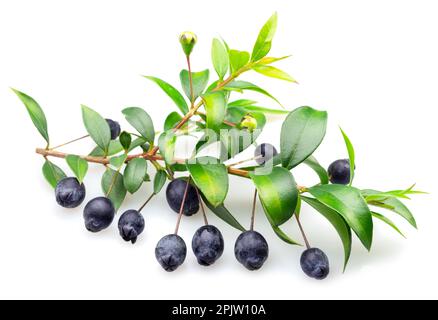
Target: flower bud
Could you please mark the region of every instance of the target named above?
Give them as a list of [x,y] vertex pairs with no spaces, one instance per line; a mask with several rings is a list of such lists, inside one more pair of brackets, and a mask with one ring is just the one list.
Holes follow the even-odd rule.
[[257,127],[257,120],[250,114],[246,114],[242,119],[240,123],[240,127],[243,129],[247,129],[250,131],[252,131],[256,129]]
[[187,57],[188,56],[190,55],[193,49],[193,48],[197,41],[197,37],[193,32],[187,31],[180,34],[179,40],[183,49],[183,50]]

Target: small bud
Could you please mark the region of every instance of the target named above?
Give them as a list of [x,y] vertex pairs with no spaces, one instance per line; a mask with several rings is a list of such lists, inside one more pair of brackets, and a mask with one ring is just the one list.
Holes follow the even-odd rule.
[[184,53],[185,51],[186,56],[189,56],[191,53],[195,44],[196,44],[197,40],[197,36],[192,32],[187,31],[185,32],[184,32],[180,35],[179,40],[183,49]]
[[246,114],[242,119],[240,123],[240,127],[243,129],[247,129],[250,131],[252,131],[256,129],[257,127],[257,120],[250,114]]

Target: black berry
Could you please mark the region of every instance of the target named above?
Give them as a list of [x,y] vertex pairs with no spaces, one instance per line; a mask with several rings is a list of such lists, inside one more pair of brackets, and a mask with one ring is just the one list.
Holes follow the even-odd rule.
[[106,119],[107,122],[110,128],[111,136],[111,140],[114,140],[119,136],[121,132],[121,128],[118,122],[114,121],[110,119]]
[[[179,213],[182,202],[187,184],[187,181],[181,178],[177,178],[179,179],[175,179],[168,184],[166,191],[166,198],[168,203],[172,210]],[[190,216],[198,212],[199,208],[199,201],[196,189],[191,183],[189,185],[186,198],[184,204],[183,211],[183,215]]]
[[121,215],[118,222],[118,227],[120,235],[125,241],[131,241],[133,245],[137,241],[137,236],[143,232],[145,225],[144,219],[140,212],[136,210],[128,210]]
[[179,236],[175,234],[170,234],[160,239],[155,249],[155,254],[156,258],[159,263],[166,271],[170,272],[176,270],[184,261],[186,257],[187,250],[186,245],[183,239]]
[[348,159],[341,159],[333,162],[328,168],[328,172],[329,178],[331,183],[336,184],[340,184],[347,185],[350,181],[350,164]]
[[213,264],[216,260],[220,258],[224,250],[224,242],[223,237],[220,231],[215,226],[209,225],[205,225],[198,229],[195,233],[192,240],[192,248],[195,255],[199,264],[204,266],[208,266]]
[[264,164],[278,154],[276,148],[272,145],[268,143],[263,143],[259,145],[258,145],[254,153],[254,157],[256,157],[256,161],[259,165],[263,165]]
[[114,218],[115,214],[115,209],[111,200],[105,197],[98,197],[89,201],[85,207],[83,214],[85,222],[85,228],[91,232],[98,232],[102,230],[107,228],[112,222]]
[[236,241],[234,250],[236,259],[245,267],[250,270],[256,270],[260,269],[268,257],[269,251],[268,244],[264,237],[259,233],[255,231],[246,231],[239,235]]
[[304,273],[310,277],[320,280],[324,279],[328,276],[329,272],[329,262],[328,258],[325,253],[321,250],[317,248],[310,248],[303,252],[300,261],[301,267]]
[[74,208],[78,206],[82,203],[85,198],[86,192],[84,184],[80,184],[76,177],[68,177],[59,181],[56,186],[55,191],[56,200],[59,205],[66,208]]

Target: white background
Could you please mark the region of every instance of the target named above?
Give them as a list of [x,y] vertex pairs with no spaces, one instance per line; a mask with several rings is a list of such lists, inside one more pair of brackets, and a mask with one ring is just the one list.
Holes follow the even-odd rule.
[[[438,49],[436,39],[438,26],[436,1],[274,1],[81,1],[4,1],[0,2],[0,86],[1,138],[0,298],[158,298],[181,299],[222,298],[256,299],[349,298],[438,298],[436,271],[438,260],[437,240],[438,214],[436,201]],[[418,232],[394,215],[390,215],[407,235],[407,241],[379,222],[375,223],[375,240],[370,254],[356,240],[347,273],[342,274],[343,249],[337,235],[331,225],[316,212],[305,206],[302,218],[312,244],[325,250],[331,261],[331,274],[327,280],[318,282],[304,276],[299,267],[301,248],[289,246],[275,237],[258,206],[256,228],[265,235],[270,245],[270,258],[259,272],[249,272],[235,261],[233,247],[237,232],[209,214],[210,221],[222,229],[227,248],[221,260],[209,269],[199,266],[190,250],[184,265],[174,273],[165,273],[154,259],[154,246],[160,238],[173,230],[176,214],[167,207],[163,193],[145,209],[146,229],[135,246],[121,241],[115,223],[101,234],[90,234],[83,226],[82,209],[66,210],[55,204],[53,192],[41,175],[42,159],[33,152],[35,147],[44,147],[44,142],[33,127],[22,104],[8,87],[13,87],[32,95],[46,111],[53,145],[85,134],[79,106],[82,102],[127,126],[119,110],[128,106],[142,106],[150,113],[159,130],[166,115],[175,109],[173,104],[156,86],[139,75],[156,75],[178,86],[178,71],[186,66],[177,38],[179,32],[189,29],[197,33],[199,40],[193,55],[193,70],[211,68],[210,47],[212,37],[222,36],[233,48],[250,51],[261,25],[275,11],[279,12],[279,26],[271,54],[275,56],[293,54],[292,58],[277,65],[292,74],[301,84],[295,85],[249,73],[243,77],[269,89],[289,110],[304,104],[329,111],[329,126],[326,140],[316,154],[324,166],[347,155],[338,128],[340,124],[353,141],[357,156],[356,186],[383,189],[402,188],[416,182],[419,189],[430,191],[431,195],[415,197],[409,204],[418,221]],[[252,189],[250,181],[232,178],[227,205],[242,223],[249,224]],[[92,165],[86,180],[88,200],[100,194],[99,181],[103,168]],[[190,246],[192,233],[203,223],[199,215],[182,221],[181,235]],[[278,146],[281,119],[274,119],[259,141],[270,141]],[[151,185],[145,185],[137,195],[128,197],[123,208],[136,208],[151,193]],[[310,170],[302,168],[295,172],[299,184],[311,184],[317,180]],[[63,149],[72,152],[88,152],[93,144],[89,141]],[[284,228],[297,239],[301,240],[295,223],[289,222]],[[249,95],[265,106],[276,107],[274,103],[257,95]],[[66,169],[64,161],[56,161]]]

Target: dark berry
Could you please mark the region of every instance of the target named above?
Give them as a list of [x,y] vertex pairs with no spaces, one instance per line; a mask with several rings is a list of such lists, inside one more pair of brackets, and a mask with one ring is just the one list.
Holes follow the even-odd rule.
[[325,253],[321,250],[317,248],[310,248],[303,252],[300,261],[301,267],[304,273],[310,277],[320,280],[324,279],[328,276],[329,272],[329,262],[328,258]]
[[224,250],[224,242],[223,237],[221,233],[215,226],[209,225],[205,225],[198,229],[195,233],[192,240],[192,248],[195,255],[199,264],[204,266],[208,266],[213,264],[216,260],[220,258]]
[[169,234],[160,239],[155,249],[155,255],[157,260],[164,269],[169,272],[176,270],[184,261],[186,256],[187,250],[186,245],[183,239],[179,236],[175,234]]
[[144,219],[140,212],[136,210],[128,210],[121,215],[118,222],[118,226],[119,232],[122,238],[126,241],[130,241],[134,244],[137,240],[137,236],[143,232],[145,225]]
[[256,270],[260,269],[268,257],[269,251],[268,244],[264,237],[259,233],[255,231],[247,231],[240,234],[236,241],[234,250],[236,259],[245,267],[250,270]]
[[347,185],[350,181],[350,164],[348,159],[341,159],[333,162],[328,168],[328,172],[329,178],[331,183],[336,184],[340,184]]
[[114,140],[119,136],[121,132],[121,128],[118,122],[114,121],[110,119],[106,119],[107,122],[110,128],[111,136],[111,140]]
[[68,177],[59,181],[56,186],[55,191],[56,200],[59,205],[66,208],[74,208],[78,206],[82,203],[85,198],[86,192],[84,184],[80,184],[76,177]]
[[[172,210],[179,213],[182,202],[187,184],[187,181],[181,178],[177,178],[179,179],[175,179],[168,184],[166,191],[166,198],[168,203]],[[183,215],[190,216],[198,212],[199,208],[199,201],[196,189],[191,183],[189,185],[186,198],[184,204],[183,211]]]
[[257,157],[256,162],[260,165],[262,165],[277,155],[278,153],[275,147],[272,145],[268,143],[263,143],[259,145],[258,145],[256,149],[255,150],[254,157]]
[[83,214],[85,222],[86,229],[92,232],[98,232],[102,230],[107,228],[112,222],[114,218],[115,214],[115,209],[113,204],[111,200],[105,197],[98,197],[89,201],[85,207]]

